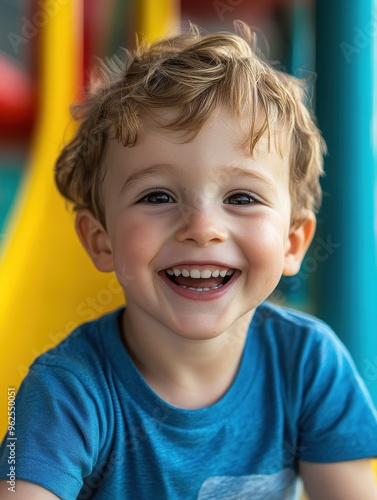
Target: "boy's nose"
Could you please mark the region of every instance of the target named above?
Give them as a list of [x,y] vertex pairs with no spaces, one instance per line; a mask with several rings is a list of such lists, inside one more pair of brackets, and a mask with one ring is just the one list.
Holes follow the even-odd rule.
[[203,208],[187,209],[186,212],[181,214],[182,218],[182,224],[176,232],[176,240],[183,242],[185,241],[194,243],[201,247],[204,247],[225,241],[227,237],[227,231],[223,219],[217,210],[211,209],[208,207]]

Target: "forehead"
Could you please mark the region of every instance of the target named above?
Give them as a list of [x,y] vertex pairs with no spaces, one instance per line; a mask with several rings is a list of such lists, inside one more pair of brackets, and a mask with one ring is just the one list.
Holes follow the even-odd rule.
[[[159,115],[158,125],[155,120],[142,120],[142,132],[136,145],[132,147],[125,147],[115,139],[109,142],[105,156],[105,169],[112,179],[134,174],[138,169],[142,169],[153,163],[169,164],[177,167],[177,174],[182,170],[191,171],[194,167],[201,166],[200,171],[204,173],[208,170],[236,166],[259,169],[272,180],[288,185],[289,178],[288,149],[283,147],[286,141],[283,133],[274,130],[261,136],[251,154],[249,141],[252,120],[247,117],[238,118],[222,107],[195,133],[185,130],[172,130],[163,125],[171,122],[174,117],[174,110],[169,110]],[[256,119],[254,127],[255,131],[259,129],[261,120]],[[170,173],[174,175],[174,168]]]

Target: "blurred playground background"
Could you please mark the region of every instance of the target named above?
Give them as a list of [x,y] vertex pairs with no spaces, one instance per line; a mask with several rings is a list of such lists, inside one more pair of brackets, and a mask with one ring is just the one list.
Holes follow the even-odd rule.
[[283,280],[272,298],[280,303],[312,312],[328,322],[347,345],[374,400],[377,405],[377,358],[376,147],[376,86],[377,10],[373,0],[345,3],[338,0],[108,0],[0,0],[0,364],[0,429],[5,431],[7,387],[18,387],[34,358],[57,343],[77,325],[118,306],[123,298],[114,276],[97,273],[75,238],[72,215],[56,192],[53,182],[53,166],[57,151],[73,130],[67,106],[81,98],[88,80],[90,69],[97,59],[117,54],[121,46],[135,46],[135,34],[152,39],[187,26],[189,20],[208,30],[232,30],[232,21],[239,18],[256,28],[261,52],[274,64],[283,70],[308,80],[320,127],[328,144],[329,153],[326,159],[326,176],[323,180],[324,204],[318,218],[318,233],[297,277]]

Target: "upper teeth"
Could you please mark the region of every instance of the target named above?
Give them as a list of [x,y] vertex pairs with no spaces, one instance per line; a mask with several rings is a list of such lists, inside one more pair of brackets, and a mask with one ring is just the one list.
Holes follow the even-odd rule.
[[227,275],[229,276],[233,274],[233,270],[221,270],[217,269],[212,271],[208,269],[205,269],[201,271],[197,269],[193,269],[189,271],[190,270],[184,269],[173,268],[166,270],[167,274],[172,275],[178,276],[182,275],[183,277],[200,278],[204,278],[217,277],[219,276],[224,277]]

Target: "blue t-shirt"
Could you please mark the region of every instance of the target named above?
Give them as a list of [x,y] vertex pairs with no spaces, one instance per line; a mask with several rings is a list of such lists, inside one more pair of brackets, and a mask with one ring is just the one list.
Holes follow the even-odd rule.
[[[136,368],[123,345],[118,324],[122,309],[80,327],[58,346],[35,361],[20,388],[16,401],[16,477],[42,485],[64,500],[81,499],[180,500],[295,499],[298,460],[317,462],[333,462],[377,456],[377,414],[346,350],[327,325],[309,316],[265,303],[257,308],[250,325],[241,363],[233,384],[220,400],[207,408],[192,410],[175,408],[160,398],[146,383]],[[0,449],[0,479],[7,479],[10,436],[6,437]]]

